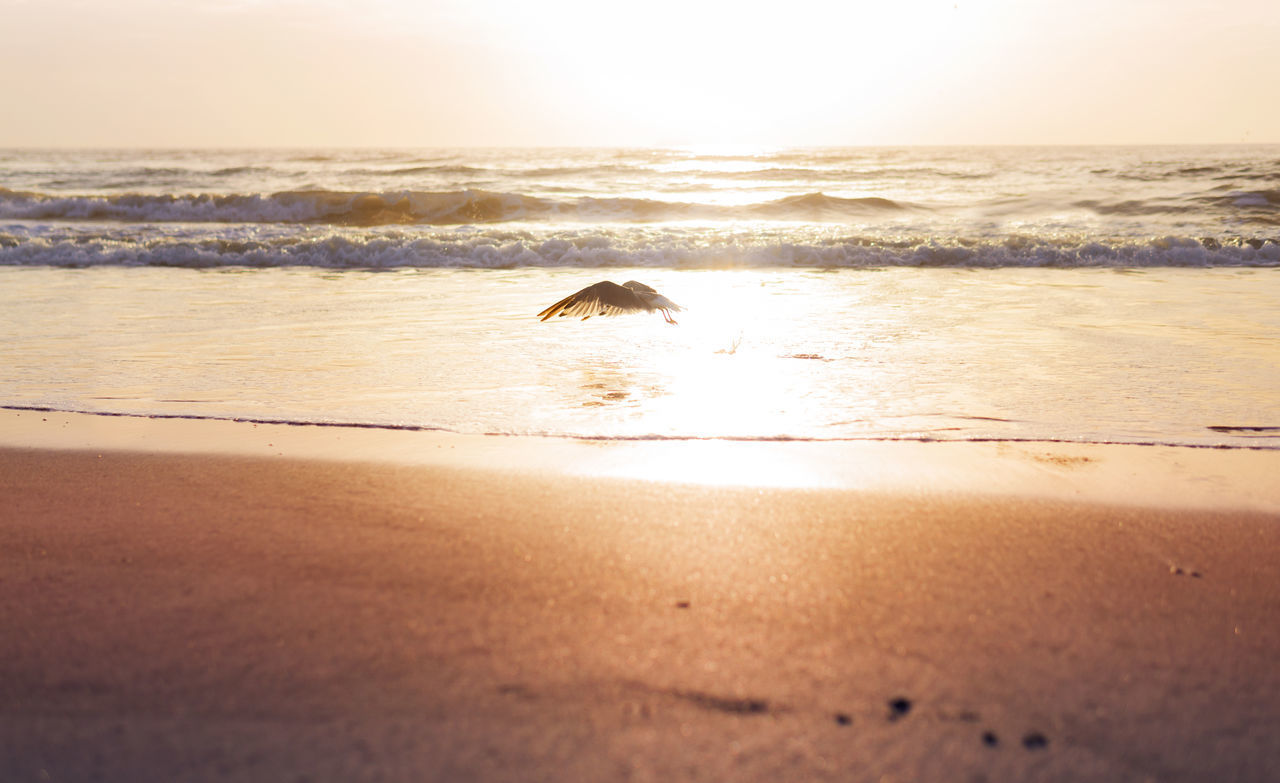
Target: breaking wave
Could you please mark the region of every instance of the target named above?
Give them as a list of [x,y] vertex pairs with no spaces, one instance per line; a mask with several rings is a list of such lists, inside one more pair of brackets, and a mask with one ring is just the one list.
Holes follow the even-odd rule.
[[824,220],[854,218],[915,208],[883,198],[839,198],[813,193],[742,206],[684,203],[630,197],[557,199],[482,190],[467,190],[436,192],[404,191],[376,193],[317,190],[259,194],[207,194],[165,195],[129,193],[103,196],[60,196],[0,189],[0,218],[34,220],[213,223],[308,223],[351,226],[407,225],[457,225],[522,221],[643,222],[750,219],[789,220]]
[[891,267],[1002,268],[1280,267],[1280,243],[1276,239],[1167,237],[1143,240],[1056,239],[1030,236],[975,240],[905,237],[895,239],[853,235],[825,239],[815,235],[705,234],[639,228],[539,234],[526,231],[463,229],[417,233],[402,229],[314,229],[281,233],[246,231],[229,235],[183,231],[166,233],[126,227],[101,233],[68,231],[28,235],[0,231],[0,265],[76,267],[107,266],[161,266],[194,268],[245,267],[309,267],[339,269],[589,267],[642,267],[688,269],[745,268],[861,269]]

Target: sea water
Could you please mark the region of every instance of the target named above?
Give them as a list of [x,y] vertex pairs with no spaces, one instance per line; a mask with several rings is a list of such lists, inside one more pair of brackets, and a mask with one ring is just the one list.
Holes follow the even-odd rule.
[[[439,429],[470,433],[588,438],[1051,440],[1280,448],[1280,147],[751,150],[0,151],[0,405],[100,413]],[[644,281],[683,307],[673,327],[654,314],[541,322],[534,315],[558,299],[603,279]]]

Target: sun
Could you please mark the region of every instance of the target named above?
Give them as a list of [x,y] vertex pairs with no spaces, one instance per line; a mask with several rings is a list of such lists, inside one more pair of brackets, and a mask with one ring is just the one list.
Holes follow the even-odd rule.
[[781,7],[774,3],[714,3],[691,0],[654,0],[641,6],[569,0],[524,4],[480,1],[469,11],[472,29],[521,66],[511,77],[525,82],[532,101],[556,113],[565,134],[578,128],[584,136],[628,137],[639,143],[665,145],[789,145],[800,139],[870,128],[903,101],[912,99],[920,75],[953,56],[956,40],[945,27],[951,5],[934,0],[840,3],[795,0]]

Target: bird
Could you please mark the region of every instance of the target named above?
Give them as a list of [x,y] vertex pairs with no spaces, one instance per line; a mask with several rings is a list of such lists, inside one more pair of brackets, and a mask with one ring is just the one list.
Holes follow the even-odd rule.
[[677,324],[670,314],[684,310],[651,287],[636,281],[628,281],[620,285],[610,281],[601,281],[585,288],[555,303],[538,314],[541,320],[545,321],[554,316],[581,316],[583,321],[594,315],[611,316],[635,312],[660,312],[668,324]]

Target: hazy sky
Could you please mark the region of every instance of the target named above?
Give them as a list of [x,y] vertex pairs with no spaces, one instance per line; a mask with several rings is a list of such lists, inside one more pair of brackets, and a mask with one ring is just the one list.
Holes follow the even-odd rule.
[[751,144],[784,145],[1280,142],[1280,2],[1270,0],[775,0],[771,2],[676,0],[138,0],[0,0],[0,98],[0,146],[357,146]]

